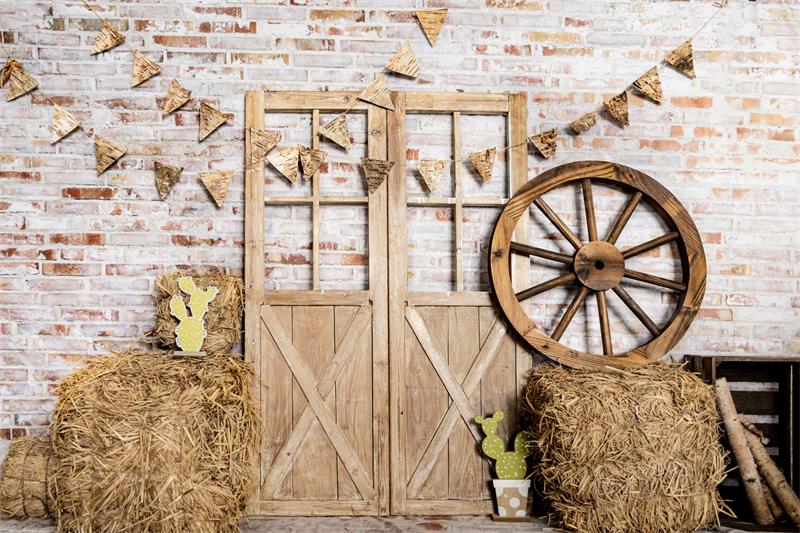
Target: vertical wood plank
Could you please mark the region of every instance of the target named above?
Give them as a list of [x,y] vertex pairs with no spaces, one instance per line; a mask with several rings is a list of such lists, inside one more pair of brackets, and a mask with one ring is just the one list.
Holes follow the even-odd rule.
[[454,210],[455,268],[455,283],[457,292],[464,289],[462,252],[463,242],[463,195],[461,175],[461,166],[459,161],[461,152],[461,112],[453,112],[452,117],[453,145],[453,159],[457,161],[453,162],[455,202]]
[[[312,289],[316,291],[320,289],[320,194],[320,173],[319,169],[311,176],[312,182]],[[312,149],[318,150],[320,145],[319,133],[320,125],[320,112],[316,109],[312,111],[312,137],[311,139]]]
[[[244,156],[245,196],[245,336],[244,344],[245,359],[254,364],[255,370],[254,396],[262,406],[260,382],[262,378],[260,371],[261,354],[260,349],[260,307],[263,302],[264,274],[264,165],[250,165],[252,154],[250,139],[250,128],[264,129],[265,108],[263,90],[245,92],[245,152]],[[248,504],[248,512],[258,513],[263,479],[261,468],[261,459],[256,457],[253,465],[256,489]]]

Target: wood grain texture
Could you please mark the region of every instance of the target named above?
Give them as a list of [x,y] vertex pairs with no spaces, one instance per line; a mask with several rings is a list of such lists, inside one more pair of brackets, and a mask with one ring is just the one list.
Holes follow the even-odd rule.
[[225,115],[217,109],[205,103],[201,103],[199,114],[199,127],[198,138],[200,142],[207,137],[214,131],[225,123],[227,119]]
[[696,78],[693,61],[693,51],[692,40],[689,39],[666,55],[665,62],[672,66],[680,72],[691,78]]
[[135,49],[133,62],[131,87],[136,87],[151,78],[160,73],[160,66],[151,60],[139,51]]
[[191,91],[183,87],[177,79],[172,79],[167,95],[166,95],[162,112],[163,115],[167,115],[175,111],[187,103],[191,98]]
[[112,49],[125,41],[125,37],[107,20],[103,20],[100,32],[96,36],[92,47],[91,54],[93,55]]
[[429,41],[432,46],[436,44],[438,40],[440,32],[446,18],[448,11],[447,9],[437,9],[433,10],[419,10],[415,11],[416,18],[418,19],[419,23]]
[[50,140],[51,144],[58,142],[80,126],[80,121],[62,107],[58,105],[53,105],[53,113],[50,126],[51,138]]
[[359,99],[389,110],[394,110],[394,106],[384,75],[380,73],[372,82],[359,93],[358,98]]
[[409,40],[406,40],[391,59],[385,64],[385,69],[406,76],[413,78],[417,78],[420,73],[420,68],[410,44]]
[[96,171],[98,176],[113,165],[113,164],[127,153],[125,148],[105,138],[95,135],[94,139],[96,164]]

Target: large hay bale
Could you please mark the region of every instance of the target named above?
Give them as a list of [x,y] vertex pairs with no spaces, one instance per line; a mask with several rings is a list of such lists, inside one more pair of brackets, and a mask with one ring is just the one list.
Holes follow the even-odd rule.
[[220,290],[215,299],[211,301],[204,319],[207,335],[203,344],[203,351],[210,354],[228,354],[241,338],[241,317],[243,305],[243,284],[241,278],[219,274],[210,274],[200,275],[190,272],[172,272],[157,278],[155,285],[158,292],[156,299],[156,324],[152,333],[161,344],[172,349],[177,349],[175,330],[179,322],[170,312],[169,303],[172,296],[180,296],[188,303],[188,295],[184,294],[178,286],[178,278],[188,275],[192,277],[197,287],[201,290],[213,285]]
[[625,370],[571,370],[559,366],[543,365],[532,373],[527,385],[525,403],[531,415],[531,428],[536,443],[534,472],[557,520],[566,528],[587,533],[619,533],[635,531],[641,533],[692,531],[711,524],[718,524],[718,514],[724,507],[716,489],[725,475],[725,456],[719,441],[719,422],[713,390],[696,376],[679,367],[654,365]]
[[57,401],[53,424],[53,441],[58,461],[55,473],[55,513],[61,531],[165,532],[170,531],[238,531],[237,521],[242,515],[251,488],[252,460],[258,433],[256,408],[250,394],[252,367],[237,357],[222,355],[199,358],[173,358],[162,352],[131,352],[98,358],[63,380],[57,389]]
[[46,518],[51,516],[50,485],[55,462],[52,444],[49,436],[26,436],[14,439],[11,443],[3,468],[3,472],[0,481],[0,513],[11,518]]

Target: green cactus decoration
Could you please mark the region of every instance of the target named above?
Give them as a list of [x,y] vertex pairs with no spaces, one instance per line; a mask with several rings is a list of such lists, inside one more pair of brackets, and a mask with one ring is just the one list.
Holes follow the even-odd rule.
[[181,350],[188,352],[199,352],[206,336],[203,318],[208,309],[208,305],[218,294],[218,287],[209,287],[204,291],[198,289],[191,277],[181,277],[178,281],[178,285],[181,291],[189,295],[189,308],[192,312],[189,317],[183,298],[175,294],[170,300],[170,313],[179,320],[179,324],[176,328],[176,343]]
[[528,432],[522,431],[517,434],[514,441],[514,452],[506,451],[505,443],[497,434],[498,424],[504,419],[504,412],[497,410],[491,417],[475,416],[475,422],[480,425],[486,436],[481,446],[485,455],[495,460],[495,469],[499,479],[524,479],[527,473],[527,464],[525,459],[532,453],[530,442],[531,438]]

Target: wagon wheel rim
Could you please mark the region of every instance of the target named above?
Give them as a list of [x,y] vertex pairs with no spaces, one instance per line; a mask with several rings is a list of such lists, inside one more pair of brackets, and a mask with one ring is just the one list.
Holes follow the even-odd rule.
[[[572,367],[595,368],[608,366],[625,367],[645,364],[659,359],[678,343],[697,314],[705,292],[706,261],[699,233],[687,211],[671,193],[654,179],[635,169],[607,162],[583,161],[560,166],[541,174],[527,183],[511,198],[501,214],[493,232],[490,250],[490,270],[493,289],[502,310],[513,327],[532,348],[549,358]],[[550,251],[512,240],[513,234],[519,220],[532,206],[539,210],[571,245],[571,254]],[[598,308],[603,354],[595,354],[574,349],[558,342],[579,309],[592,295]],[[623,353],[614,354],[607,307],[608,293],[613,293],[648,331],[653,338]],[[569,184],[581,184],[588,238],[584,243],[541,197],[550,190]],[[552,331],[546,332],[535,323],[521,303],[554,288],[569,285],[578,289]],[[649,287],[671,290],[679,295],[674,311],[664,325],[660,326],[653,321],[622,285],[622,280],[636,280]],[[511,259],[513,255],[532,256],[563,264],[566,273],[518,292],[514,291],[511,278]],[[639,204],[646,201],[667,224],[669,230],[660,236],[624,249],[617,246],[617,240]],[[672,280],[625,267],[626,260],[670,243],[677,244],[681,266],[681,280]],[[592,190],[594,183],[610,184],[629,193],[626,203],[607,236],[598,235]]]

